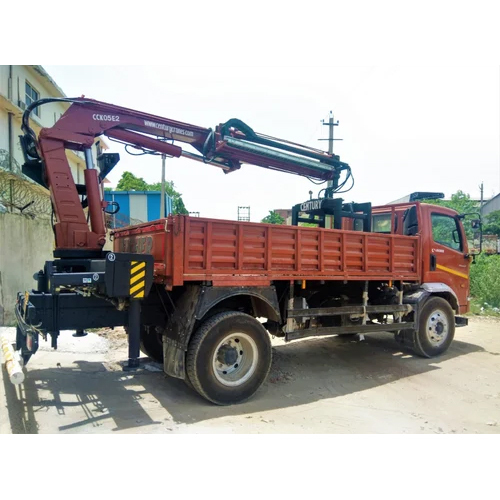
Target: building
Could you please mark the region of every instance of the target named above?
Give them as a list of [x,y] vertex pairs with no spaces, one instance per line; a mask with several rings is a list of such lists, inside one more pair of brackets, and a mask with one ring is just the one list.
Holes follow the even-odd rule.
[[484,217],[495,211],[496,211],[500,210],[500,193],[490,199],[484,202],[481,211],[481,215]]
[[[19,142],[22,116],[25,108],[35,100],[50,97],[66,97],[64,93],[41,66],[0,65],[0,251],[0,325],[9,325],[15,323],[14,306],[18,292],[31,289],[35,284],[33,280],[33,273],[42,268],[47,260],[53,260],[54,235],[51,221],[52,207],[48,190],[20,173],[24,159]],[[44,127],[52,127],[71,104],[55,102],[39,107],[31,116],[31,126],[37,134]],[[85,160],[82,154],[67,150],[68,161],[75,183],[84,183]],[[108,240],[105,249],[112,249],[112,243]],[[107,149],[106,144],[100,139],[101,149]],[[98,156],[94,145],[94,162]]]
[[105,201],[118,203],[119,207],[119,212],[114,215],[108,216],[108,226],[112,229],[126,226],[137,223],[153,221],[171,214],[173,210],[173,204],[171,196],[165,195],[165,213],[161,216],[160,211],[161,191],[105,191],[104,196]]
[[292,209],[275,209],[274,212],[281,216],[284,220],[286,225],[291,225],[292,211]]
[[[0,151],[9,154],[18,165],[22,165],[24,160],[19,141],[21,133],[21,122],[24,109],[36,99],[51,97],[67,97],[64,93],[45,70],[40,65],[0,65]],[[52,127],[71,104],[55,102],[36,108],[31,115],[32,128],[38,133],[42,127]],[[85,162],[83,154],[79,152],[67,151],[68,160],[73,176],[76,183],[84,183],[83,172],[85,168]],[[101,149],[107,149],[106,144],[101,140]],[[93,157],[95,162],[96,154],[94,145]]]

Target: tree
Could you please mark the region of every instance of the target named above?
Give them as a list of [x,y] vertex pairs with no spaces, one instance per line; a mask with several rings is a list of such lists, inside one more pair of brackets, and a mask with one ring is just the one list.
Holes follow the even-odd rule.
[[116,190],[131,191],[145,191],[149,190],[148,185],[143,178],[136,177],[132,172],[125,171],[119,181],[117,185]]
[[277,224],[281,225],[285,223],[285,221],[283,217],[276,212],[274,211],[269,211],[269,214],[260,221],[263,223],[273,224]]
[[[161,183],[148,184],[142,177],[137,177],[130,172],[126,171],[122,175],[117,185],[116,190],[121,191],[161,191]],[[188,214],[188,210],[186,208],[182,199],[182,195],[175,188],[173,181],[165,181],[165,192],[171,197],[173,206],[172,209],[174,214]]]
[[451,200],[428,200],[424,202],[447,207],[457,211],[458,213],[462,213],[479,212],[479,206],[477,201],[470,199],[470,195],[460,190],[451,195]]
[[483,232],[486,234],[492,234],[496,235],[500,238],[500,209],[491,213],[485,217],[483,225]]

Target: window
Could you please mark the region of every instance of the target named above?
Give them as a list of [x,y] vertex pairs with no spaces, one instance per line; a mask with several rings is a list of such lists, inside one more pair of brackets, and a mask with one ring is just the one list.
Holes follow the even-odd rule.
[[[28,106],[40,98],[40,95],[38,91],[36,91],[26,80],[25,85],[25,100],[26,106]],[[40,109],[38,106],[33,112],[38,116],[40,116]]]
[[457,251],[462,251],[463,247],[460,229],[456,219],[450,216],[439,214],[431,214],[433,239],[436,242]]
[[363,231],[363,220],[359,219],[354,219],[354,222],[353,227],[355,231]]
[[382,233],[386,233],[391,234],[391,224],[392,214],[381,214],[379,215],[374,215],[372,218],[372,232]]

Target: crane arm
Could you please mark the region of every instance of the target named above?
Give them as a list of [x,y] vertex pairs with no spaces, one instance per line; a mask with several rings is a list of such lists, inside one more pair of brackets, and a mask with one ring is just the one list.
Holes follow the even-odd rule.
[[[325,181],[330,180],[337,186],[342,171],[351,169],[337,157],[319,150],[256,133],[241,120],[233,119],[217,126],[214,130],[82,97],[78,98],[52,98],[36,101],[27,108],[23,116],[21,144],[26,160],[25,166],[41,170],[44,183],[49,189],[57,221],[55,225],[56,251],[62,252],[80,250],[92,253],[100,252],[105,242],[104,210],[108,204],[101,199],[99,183],[102,178],[94,167],[91,151],[95,138],[103,135],[111,139],[148,152],[155,152],[175,157],[183,156],[219,167],[226,173],[239,169],[245,163]],[[36,107],[55,101],[70,102],[71,106],[52,127],[42,129],[37,137],[29,125],[29,115]],[[85,186],[76,186],[65,153],[66,149],[84,152],[86,162]],[[86,193],[92,230],[88,226],[79,196]],[[187,151],[173,142],[185,144],[193,148],[194,152]]]

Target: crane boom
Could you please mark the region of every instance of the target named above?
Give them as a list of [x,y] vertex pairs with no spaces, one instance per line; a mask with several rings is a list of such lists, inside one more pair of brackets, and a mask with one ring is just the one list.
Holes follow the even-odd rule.
[[[322,181],[332,180],[334,187],[338,186],[341,172],[351,168],[336,156],[313,148],[256,133],[241,120],[233,119],[216,126],[214,130],[82,97],[83,98],[42,99],[31,104],[26,110],[23,117],[21,144],[26,160],[23,171],[49,189],[57,222],[55,224],[56,256],[73,256],[81,251],[98,255],[105,243],[105,230],[104,211],[108,203],[101,199],[99,184],[119,159],[109,161],[105,171],[98,172],[94,167],[91,151],[95,138],[103,135],[111,139],[150,153],[154,152],[177,157],[181,156],[218,167],[226,173],[239,169],[243,163],[295,174]],[[70,107],[52,127],[42,129],[37,137],[29,125],[29,114],[37,107],[55,101],[71,102]],[[75,185],[65,153],[66,149],[84,152],[86,162],[85,185]],[[88,203],[91,228],[90,230],[83,209]],[[182,143],[192,148],[194,152],[185,150],[173,142]],[[79,195],[86,195],[83,205]]]

